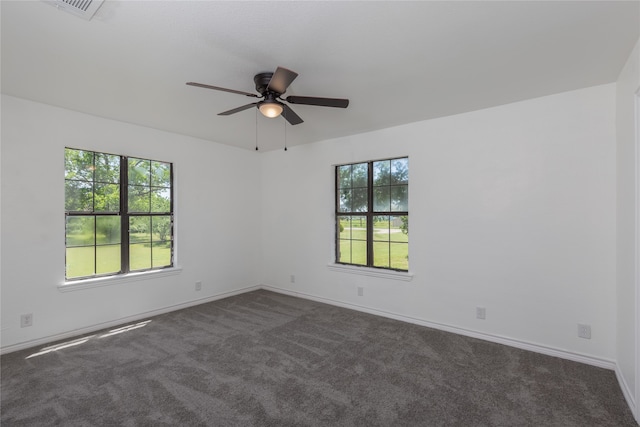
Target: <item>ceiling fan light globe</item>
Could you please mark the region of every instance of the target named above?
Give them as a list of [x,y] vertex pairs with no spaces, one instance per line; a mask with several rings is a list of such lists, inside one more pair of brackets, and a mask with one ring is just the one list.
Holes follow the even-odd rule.
[[263,102],[258,107],[261,113],[266,117],[270,118],[274,118],[280,116],[283,110],[283,106],[276,102]]

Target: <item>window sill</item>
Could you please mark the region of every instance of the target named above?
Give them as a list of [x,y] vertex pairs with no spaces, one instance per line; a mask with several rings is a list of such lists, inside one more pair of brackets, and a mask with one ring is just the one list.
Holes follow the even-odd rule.
[[183,267],[173,267],[160,270],[130,273],[122,275],[86,279],[74,281],[68,281],[58,285],[58,290],[61,292],[67,292],[94,288],[98,287],[114,285],[123,283],[132,282],[176,275],[181,273]]
[[383,278],[402,281],[411,281],[413,278],[413,273],[389,270],[366,267],[360,267],[333,263],[327,266],[329,270],[345,273],[362,275]]

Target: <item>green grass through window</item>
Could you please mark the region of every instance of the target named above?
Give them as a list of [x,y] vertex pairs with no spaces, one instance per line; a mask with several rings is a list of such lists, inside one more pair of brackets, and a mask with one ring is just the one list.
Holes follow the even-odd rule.
[[[390,226],[388,221],[375,221],[373,237],[374,266],[403,270],[408,270],[408,236],[398,227]],[[360,217],[356,217],[351,220],[347,219],[341,220],[341,231],[339,235],[339,261],[352,264],[366,265],[367,261],[366,237],[367,233],[365,220],[360,221]]]
[[[85,277],[119,272],[121,268],[120,255],[120,244],[95,246],[95,272],[94,268],[94,246],[68,247],[66,251],[67,278]],[[154,242],[152,251],[151,243],[134,244],[130,245],[130,265],[132,271],[167,266],[171,264],[171,249],[170,242],[166,241]],[[70,239],[75,242],[88,240],[85,236],[75,235]]]

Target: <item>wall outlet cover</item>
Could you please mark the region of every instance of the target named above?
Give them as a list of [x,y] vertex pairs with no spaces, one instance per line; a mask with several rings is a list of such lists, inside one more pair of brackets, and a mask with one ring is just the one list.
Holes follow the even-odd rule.
[[25,314],[21,315],[20,320],[20,324],[21,328],[28,327],[32,326],[33,322],[33,315],[34,314],[30,313],[29,314]]
[[587,324],[578,324],[578,337],[586,339],[591,339],[591,326]]

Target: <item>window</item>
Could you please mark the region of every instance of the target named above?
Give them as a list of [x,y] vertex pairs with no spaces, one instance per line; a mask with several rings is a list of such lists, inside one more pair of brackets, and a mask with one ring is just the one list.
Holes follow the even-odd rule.
[[172,163],[66,148],[65,153],[65,205],[66,279],[69,280],[173,267],[173,226]]
[[336,188],[336,263],[373,267],[404,271],[408,271],[408,157],[336,166],[335,174]]

